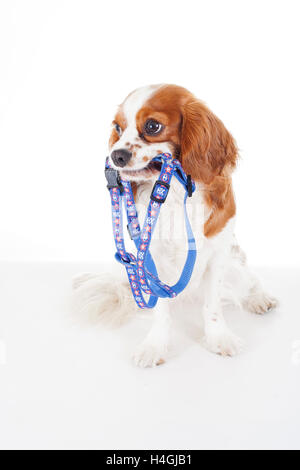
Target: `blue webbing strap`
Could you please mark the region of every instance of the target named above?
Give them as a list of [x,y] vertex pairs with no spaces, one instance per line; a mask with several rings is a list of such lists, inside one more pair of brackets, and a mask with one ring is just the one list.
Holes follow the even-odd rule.
[[[137,305],[141,308],[153,308],[156,304],[159,297],[174,297],[184,290],[191,278],[196,258],[196,244],[187,213],[186,201],[195,189],[195,185],[184,172],[179,161],[172,158],[170,154],[162,154],[153,159],[162,163],[160,175],[153,188],[143,227],[141,231],[130,181],[121,180],[117,171],[110,167],[108,160],[106,162],[106,176],[111,197],[113,230],[114,238],[117,251],[115,258],[125,266],[133,295]],[[160,211],[160,207],[166,199],[173,174],[185,188],[184,205],[184,213],[186,230],[188,242],[188,250],[186,260],[180,277],[176,284],[170,287],[159,279],[155,265],[149,250],[151,240]],[[126,251],[124,242],[122,212],[122,203],[125,207],[128,223],[128,230],[137,248],[137,257]],[[148,301],[145,300],[144,294],[149,295]]]

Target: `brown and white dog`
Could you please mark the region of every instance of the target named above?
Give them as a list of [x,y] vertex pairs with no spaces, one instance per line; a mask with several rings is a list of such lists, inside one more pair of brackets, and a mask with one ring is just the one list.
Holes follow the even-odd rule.
[[[143,221],[143,212],[148,204],[152,187],[159,174],[159,164],[151,162],[153,158],[163,152],[168,152],[180,160],[185,171],[196,183],[196,190],[189,202],[189,210],[192,225],[197,241],[197,260],[192,278],[187,288],[177,299],[160,299],[153,311],[154,319],[151,330],[133,356],[135,364],[143,367],[159,365],[166,360],[170,336],[171,313],[175,303],[183,300],[182,310],[189,308],[185,300],[192,302],[203,315],[204,325],[204,343],[211,352],[232,356],[240,351],[242,343],[238,337],[230,331],[223,317],[222,308],[224,301],[237,303],[252,312],[261,314],[276,306],[276,300],[265,293],[256,277],[250,272],[246,264],[245,256],[238,246],[234,237],[235,201],[233,192],[231,175],[237,163],[238,152],[234,139],[220,120],[200,101],[186,89],[173,85],[153,85],[134,90],[120,106],[113,122],[113,127],[109,142],[111,165],[118,170],[123,178],[132,181],[137,205]],[[167,200],[162,208],[156,239],[151,245],[151,252],[157,264],[160,279],[170,284],[175,283],[185,260],[186,241],[184,237],[182,201],[184,188],[173,178]],[[101,319],[116,319],[121,322],[136,310],[127,280],[105,275],[94,276],[87,274],[76,278],[74,282],[74,300],[79,312]]]

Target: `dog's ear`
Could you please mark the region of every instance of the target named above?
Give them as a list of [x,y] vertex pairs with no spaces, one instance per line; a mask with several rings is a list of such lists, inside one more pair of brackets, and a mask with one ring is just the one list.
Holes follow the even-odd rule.
[[211,184],[216,177],[228,176],[234,168],[236,164],[238,153],[236,145],[233,138],[220,120],[202,103],[194,98],[192,98],[183,105],[182,110],[181,146],[180,155],[181,161],[186,173],[191,175],[194,180],[202,181],[206,184]]

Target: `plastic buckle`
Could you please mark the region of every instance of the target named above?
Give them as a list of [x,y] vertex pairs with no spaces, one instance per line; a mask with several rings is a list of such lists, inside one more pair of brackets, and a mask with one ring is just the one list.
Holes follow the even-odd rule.
[[[152,191],[150,198],[152,200],[159,203],[164,203],[167,197],[170,186],[169,184],[163,181],[159,180],[157,180],[154,185]],[[159,188],[157,190],[157,185],[159,185],[164,187],[168,190],[167,191],[163,190],[165,189]],[[155,196],[154,193],[156,190],[159,195],[160,196]],[[161,196],[160,194],[161,192]]]
[[122,184],[120,176],[118,171],[113,168],[105,168],[105,176],[107,180],[107,187],[109,190],[113,188],[119,188],[120,192],[122,193],[124,190],[124,188]]
[[188,197],[192,197],[193,191],[193,183],[191,177],[191,175],[187,175],[187,181],[186,188],[187,186]]

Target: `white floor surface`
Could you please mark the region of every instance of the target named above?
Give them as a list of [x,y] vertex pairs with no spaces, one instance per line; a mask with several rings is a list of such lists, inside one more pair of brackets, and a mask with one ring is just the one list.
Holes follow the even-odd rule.
[[186,312],[181,312],[181,321],[175,321],[177,344],[170,359],[165,365],[152,369],[141,370],[132,365],[130,358],[135,346],[141,341],[150,324],[150,318],[139,317],[118,330],[109,330],[97,327],[83,327],[73,324],[67,313],[71,276],[82,271],[101,271],[101,267],[82,264],[38,264],[2,263],[0,270],[1,309],[0,314],[0,447],[7,449],[74,449],[265,449],[300,449],[300,269],[257,269],[268,291],[280,299],[280,308],[262,317],[232,309],[225,313],[231,328],[246,340],[246,348],[239,357],[225,359],[207,352],[197,339],[198,333],[196,326],[180,331]]

